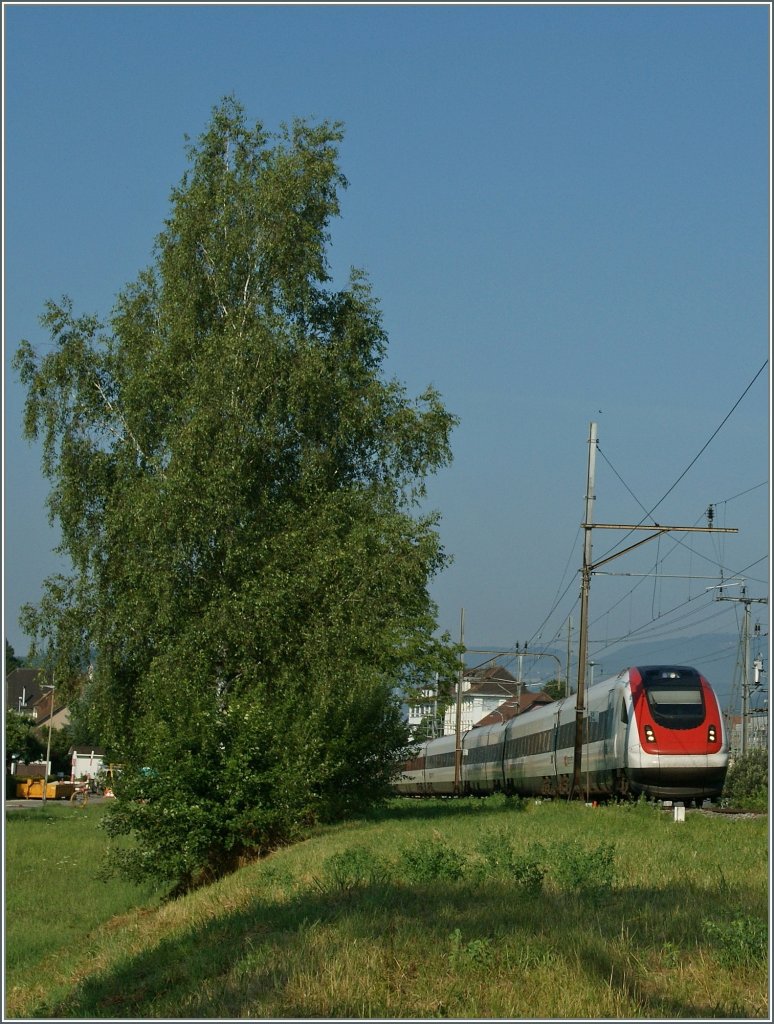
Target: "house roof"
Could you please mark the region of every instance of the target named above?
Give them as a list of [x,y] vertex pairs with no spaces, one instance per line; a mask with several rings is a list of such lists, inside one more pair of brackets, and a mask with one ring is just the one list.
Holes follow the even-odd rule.
[[510,698],[475,724],[473,728],[502,723],[518,715],[522,715],[535,708],[552,702],[552,698],[543,692],[534,692],[523,690],[520,698],[516,697]]
[[482,666],[466,672],[464,678],[468,685],[468,689],[464,691],[464,695],[481,696],[496,696],[505,698],[518,696],[520,685],[512,674],[500,664]]
[[516,682],[515,677],[504,667],[500,665],[489,665],[484,667],[475,668],[465,673],[466,677],[476,682],[481,682],[489,680],[498,680],[504,682]]
[[32,700],[27,703],[34,716],[38,725],[45,724],[50,716],[54,718],[67,706],[57,699],[56,691],[42,691]]
[[20,700],[24,699],[23,707],[27,710],[31,709],[32,705],[42,694],[41,684],[44,678],[42,669],[34,668],[15,668],[6,677],[6,696],[5,706],[7,710],[20,710]]
[[468,690],[464,691],[464,696],[472,695],[475,696],[487,696],[516,697],[521,689],[521,685],[515,681],[509,682],[492,679],[479,682],[474,682]]

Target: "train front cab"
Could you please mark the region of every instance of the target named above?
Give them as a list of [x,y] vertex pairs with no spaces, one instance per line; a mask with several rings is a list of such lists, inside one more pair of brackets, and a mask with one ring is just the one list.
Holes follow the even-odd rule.
[[667,798],[689,802],[715,798],[721,794],[728,764],[728,748],[726,735],[718,700],[705,678],[691,668],[654,666],[630,671],[631,719],[628,730],[626,771],[633,794],[643,793],[650,798]]

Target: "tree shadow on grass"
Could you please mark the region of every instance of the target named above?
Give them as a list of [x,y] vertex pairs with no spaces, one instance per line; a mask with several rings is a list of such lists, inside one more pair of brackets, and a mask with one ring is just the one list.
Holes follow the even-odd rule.
[[386,803],[372,809],[363,816],[368,822],[375,821],[432,820],[463,815],[473,815],[497,813],[516,813],[525,809],[527,805],[517,797],[503,794],[496,794],[487,796],[444,797],[414,798],[408,797],[392,798]]
[[[466,939],[486,937],[496,959],[499,942],[526,948],[539,937],[540,947],[552,950],[558,974],[564,975],[571,954],[575,972],[579,962],[591,986],[615,986],[622,1001],[639,1007],[638,1017],[664,1019],[739,1016],[738,1007],[689,1001],[670,992],[665,982],[655,996],[643,991],[620,940],[622,914],[636,928],[633,907],[669,907],[656,941],[686,956],[695,954],[696,909],[712,902],[707,892],[688,886],[665,890],[639,890],[611,896],[607,904],[570,907],[557,896],[545,893],[527,900],[506,881],[488,879],[485,883],[461,882],[409,887],[394,882],[335,893],[308,889],[289,900],[276,901],[258,887],[251,906],[187,928],[186,932],[162,939],[154,947],[81,981],[71,994],[54,1005],[37,1006],[32,1017],[121,1019],[159,1017],[235,1019],[276,1015],[283,1017],[362,1017],[362,1000],[353,994],[346,1005],[324,1005],[323,987],[299,1006],[298,971],[315,978],[331,968],[339,941],[377,950],[384,965],[407,950],[395,934],[406,928],[426,937],[428,950],[446,949],[455,929]],[[417,1004],[429,995],[425,985],[422,996],[405,992],[401,1006],[395,1004],[396,997],[374,996],[377,1017],[417,1016]],[[335,923],[337,939],[307,942],[313,929]],[[469,1015],[472,1009],[446,1004],[444,1016]],[[487,1006],[480,1006],[474,1016],[487,1016]],[[416,950],[417,962],[422,962],[422,950]],[[528,984],[528,970],[521,981]]]

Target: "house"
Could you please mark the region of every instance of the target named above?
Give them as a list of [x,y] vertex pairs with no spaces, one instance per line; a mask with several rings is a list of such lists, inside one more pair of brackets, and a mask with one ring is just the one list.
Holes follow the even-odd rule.
[[[488,665],[464,673],[462,681],[461,728],[463,732],[471,728],[484,717],[497,709],[508,700],[519,698],[522,686],[507,669],[499,665]],[[456,730],[456,700],[447,710],[444,720],[444,735],[454,734]]]
[[[6,678],[6,711],[14,710],[30,717],[34,725],[34,731],[45,747],[50,730],[60,729],[70,723],[70,712],[68,707],[58,702],[56,690],[47,689],[46,675],[42,669],[16,668]],[[47,770],[47,763],[43,761],[29,763],[12,761],[10,765],[11,774],[23,774],[28,777],[43,777]]]
[[56,690],[48,689],[51,676],[42,669],[36,668],[16,668],[6,676],[5,710],[12,710],[31,716],[37,729],[44,726],[47,730],[50,717],[52,729],[59,729],[70,723],[69,708],[58,700]]
[[423,689],[419,702],[407,705],[407,723],[412,737],[414,737],[423,722],[428,722],[430,736],[441,735],[440,722],[438,718],[438,708],[437,675],[435,684]]
[[476,728],[500,723],[506,721],[515,716],[524,714],[533,709],[553,702],[553,698],[541,691],[535,692],[523,690],[519,697],[510,698],[504,702],[471,727]]
[[43,690],[29,705],[28,712],[34,720],[36,729],[46,733],[50,724],[51,729],[60,729],[71,722],[69,709],[66,705],[58,703],[55,690]]

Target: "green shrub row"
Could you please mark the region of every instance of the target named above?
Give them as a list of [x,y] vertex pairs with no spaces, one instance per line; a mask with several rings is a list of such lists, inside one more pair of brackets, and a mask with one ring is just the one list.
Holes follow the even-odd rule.
[[742,756],[735,758],[728,771],[723,792],[723,802],[729,805],[745,808],[766,810],[768,806],[768,785],[769,765],[768,750],[754,749]]
[[[526,850],[517,851],[508,828],[498,826],[484,829],[476,839],[474,849],[466,852],[454,846],[439,833],[400,847],[397,857],[391,859],[363,846],[354,846],[331,855],[322,862],[320,875],[313,879],[314,886],[321,893],[334,896],[367,892],[379,898],[380,889],[397,884],[425,885],[434,882],[453,883],[465,879],[483,885],[489,880],[508,881],[523,898],[535,898],[548,886],[558,895],[570,895],[598,907],[611,898],[617,885],[616,848],[614,842],[584,843],[578,840],[530,844]],[[702,933],[723,965],[733,968],[755,968],[765,963],[768,950],[768,929],[765,921],[737,912],[727,920],[703,920]],[[465,965],[486,967],[492,955],[489,938],[477,938],[465,943],[457,928],[450,938],[449,963],[458,968]]]
[[576,841],[545,846],[539,843],[532,843],[525,854],[517,852],[506,828],[497,827],[482,831],[472,857],[454,847],[438,834],[402,847],[397,861],[391,861],[364,847],[353,847],[332,855],[323,862],[320,875],[314,878],[315,888],[324,893],[337,893],[399,881],[421,884],[437,881],[451,882],[466,878],[481,882],[494,878],[508,880],[524,894],[536,894],[542,891],[547,878],[558,891],[596,898],[609,896],[616,882],[615,847],[611,842],[588,847]]

